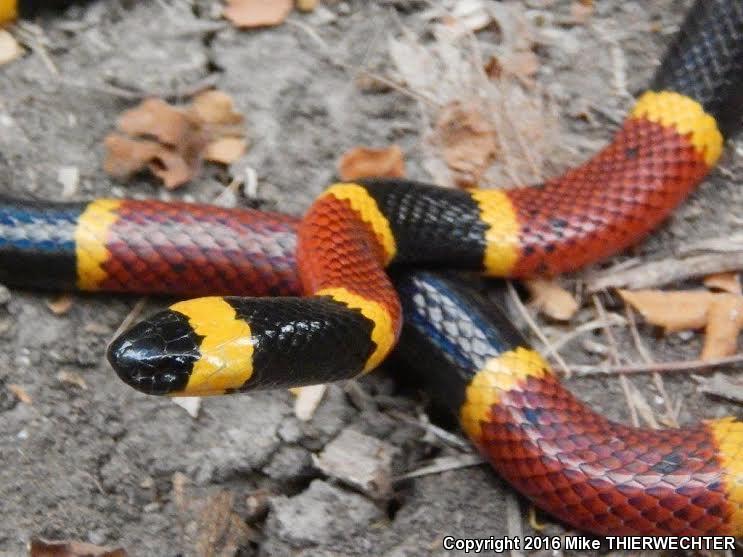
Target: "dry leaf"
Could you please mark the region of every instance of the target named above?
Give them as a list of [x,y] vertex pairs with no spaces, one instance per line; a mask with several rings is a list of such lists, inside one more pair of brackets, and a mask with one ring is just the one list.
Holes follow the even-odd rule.
[[713,299],[710,305],[707,326],[705,332],[705,341],[700,360],[707,361],[735,354],[737,352],[738,336],[743,326],[743,297],[730,294],[711,294]]
[[15,384],[9,384],[5,387],[21,402],[27,404],[32,404],[32,399],[25,389],[19,385]]
[[160,143],[173,147],[177,147],[187,140],[200,133],[200,121],[190,117],[187,112],[172,106],[161,99],[151,98],[145,100],[135,108],[125,111],[119,118],[117,124],[118,129],[128,135],[138,137],[154,138]]
[[64,541],[49,541],[41,539],[32,539],[29,545],[29,557],[127,557],[127,552],[121,548],[111,548],[98,546],[83,542],[66,540]]
[[437,121],[435,131],[435,141],[441,149],[445,162],[455,175],[455,181],[459,187],[472,187],[477,185],[483,173],[491,162],[495,159],[497,152],[496,133],[487,122],[481,110],[472,104],[464,105],[457,100],[442,108]]
[[51,310],[53,314],[58,315],[63,315],[67,313],[71,309],[73,302],[73,298],[67,294],[63,294],[52,300],[47,300],[46,305]]
[[571,293],[562,287],[555,280],[537,279],[523,281],[529,291],[531,296],[530,306],[545,314],[553,319],[564,321],[571,319],[579,307],[577,302]]
[[310,12],[314,10],[317,6],[319,2],[318,0],[296,0],[296,6],[298,10],[305,12]]
[[704,284],[708,289],[713,290],[722,291],[734,294],[742,294],[740,276],[738,272],[727,272],[710,275],[704,278]]
[[8,63],[18,58],[23,55],[24,51],[23,49],[12,35],[8,31],[0,29],[0,66]]
[[652,324],[662,327],[669,332],[703,328],[706,324],[710,300],[710,293],[705,291],[676,291],[668,292],[656,290],[645,290],[635,291],[619,290],[618,292],[625,302],[629,304],[639,311],[645,320]]
[[400,147],[396,145],[385,148],[356,147],[344,152],[338,164],[338,173],[342,180],[352,180],[367,177],[401,177],[405,175],[405,166],[403,153]]
[[667,292],[655,290],[635,291],[618,290],[621,297],[641,313],[649,323],[663,327],[668,331],[675,331],[705,328],[704,347],[700,358],[705,361],[735,354],[737,350],[737,338],[743,326],[743,296],[726,293],[714,293],[703,291],[679,291]]
[[204,155],[205,160],[225,164],[230,164],[234,162],[244,155],[247,149],[247,142],[244,138],[230,137],[225,137],[209,144],[206,148]]
[[224,17],[232,22],[235,26],[243,28],[248,28],[279,25],[287,18],[293,7],[293,0],[229,0],[228,5],[224,8],[223,13]]
[[203,159],[229,164],[244,154],[248,144],[244,138],[244,117],[235,111],[232,99],[224,92],[213,90],[198,95],[190,106],[175,107],[160,99],[147,99],[138,106],[122,114],[118,121],[118,129],[126,135],[112,133],[105,140],[107,152],[104,168],[110,175],[120,178],[126,178],[146,168],[162,180],[167,189],[173,189],[189,181],[198,173]]
[[244,116],[235,111],[233,99],[227,93],[217,90],[208,90],[197,95],[192,102],[189,108],[190,112],[203,122],[212,125],[233,126],[240,126],[237,131],[242,132],[242,126],[244,122]]

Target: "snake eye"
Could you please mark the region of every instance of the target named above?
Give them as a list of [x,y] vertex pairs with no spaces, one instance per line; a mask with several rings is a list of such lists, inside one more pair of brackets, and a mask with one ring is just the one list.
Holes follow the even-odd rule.
[[144,393],[160,395],[173,393],[183,390],[186,386],[194,363],[199,357],[199,337],[191,328],[186,317],[179,313],[171,310],[165,310],[136,325],[116,338],[109,346],[107,352],[108,361],[121,379],[130,386]]

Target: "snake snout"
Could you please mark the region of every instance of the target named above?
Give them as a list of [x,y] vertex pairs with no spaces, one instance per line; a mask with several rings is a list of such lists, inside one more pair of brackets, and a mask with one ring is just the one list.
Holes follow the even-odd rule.
[[109,346],[107,352],[108,361],[121,379],[130,386],[144,393],[158,395],[173,394],[184,389],[188,381],[191,368],[199,356],[198,347],[198,338],[189,325],[185,316],[171,310],[166,310],[136,325],[119,336]]

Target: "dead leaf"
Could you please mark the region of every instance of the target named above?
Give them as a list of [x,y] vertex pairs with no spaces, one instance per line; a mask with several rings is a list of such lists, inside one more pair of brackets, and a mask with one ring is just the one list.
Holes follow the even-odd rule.
[[245,28],[249,28],[279,25],[287,18],[293,7],[293,0],[228,0],[228,4],[223,11],[223,16],[232,22],[236,27]]
[[127,552],[121,548],[115,548],[103,547],[83,542],[66,540],[64,541],[50,541],[38,539],[32,539],[29,545],[29,557],[127,557]]
[[338,164],[338,173],[342,180],[352,180],[367,177],[401,177],[405,175],[405,166],[403,153],[400,147],[395,144],[387,148],[356,147],[344,152]]
[[439,115],[434,132],[435,136],[434,141],[440,147],[445,161],[449,168],[453,171],[456,184],[460,187],[472,187],[477,185],[483,173],[495,158],[497,154],[497,144],[495,132],[487,121],[482,111],[473,104],[464,105],[459,101],[453,101],[443,108]]
[[305,12],[309,12],[314,11],[318,4],[320,0],[296,0],[296,5],[298,10]]
[[173,147],[177,147],[186,141],[192,141],[191,138],[199,134],[201,123],[196,119],[190,117],[188,113],[173,106],[160,99],[154,98],[144,99],[141,104],[134,108],[126,111],[119,117],[117,124],[118,129],[128,135],[134,137],[153,138],[160,143]]
[[12,35],[7,30],[0,29],[0,66],[8,63],[18,58],[24,54],[24,50]]
[[146,168],[162,180],[166,188],[173,189],[191,180],[199,172],[203,159],[228,164],[242,156],[247,148],[247,142],[244,138],[244,117],[235,111],[232,99],[224,92],[213,90],[198,95],[190,105],[183,107],[173,106],[160,99],[147,99],[138,106],[122,114],[117,123],[118,130],[126,135],[112,133],[105,140],[107,152],[104,168],[110,175],[120,178],[126,178]]
[[524,280],[525,287],[529,290],[531,297],[530,306],[540,311],[551,318],[562,321],[566,321],[572,318],[579,306],[572,294],[561,286],[555,280],[538,279]]
[[242,126],[244,122],[244,116],[235,110],[233,99],[225,92],[218,90],[208,90],[197,95],[193,100],[189,108],[190,112],[203,122],[210,125],[231,126],[239,126],[237,132],[242,133]]
[[738,336],[743,326],[743,297],[729,294],[710,294],[714,297],[710,306],[703,350],[700,359],[706,361],[735,354],[737,352]]
[[740,278],[740,274],[737,272],[726,272],[710,275],[704,278],[704,284],[708,289],[713,290],[722,291],[734,294],[742,294]]
[[32,399],[25,389],[19,385],[15,384],[7,384],[6,388],[21,402],[25,404],[32,404]]
[[52,300],[47,300],[46,303],[47,307],[51,310],[53,314],[58,315],[63,315],[69,312],[73,304],[73,297],[67,294],[63,294]]
[[706,325],[711,293],[699,290],[691,291],[675,291],[643,290],[637,291],[617,290],[625,302],[629,304],[639,311],[645,320],[652,324],[663,327],[667,332],[672,332],[702,328]]
[[226,137],[215,141],[209,144],[206,148],[204,155],[205,160],[225,164],[230,164],[234,162],[244,155],[247,149],[247,142],[244,138],[230,137]]
[[737,353],[737,341],[740,331],[743,327],[743,296],[727,293],[715,293],[698,290],[694,291],[677,291],[667,292],[655,290],[635,291],[618,290],[621,297],[641,313],[649,323],[663,327],[667,331],[677,331],[705,328],[704,345],[700,360],[707,361]]

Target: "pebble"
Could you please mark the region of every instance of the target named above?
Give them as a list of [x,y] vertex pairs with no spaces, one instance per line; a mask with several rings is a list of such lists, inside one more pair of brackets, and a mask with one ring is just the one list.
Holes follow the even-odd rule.
[[320,480],[314,480],[307,490],[293,497],[278,496],[270,499],[271,512],[266,526],[290,545],[301,548],[309,544],[327,545],[337,538],[348,539],[350,534],[368,529],[370,525],[382,518],[383,514],[379,508],[361,495],[351,493]]
[[317,467],[327,475],[358,489],[373,498],[379,500],[387,499],[392,494],[392,463],[398,452],[397,448],[381,440],[360,433],[351,429],[346,429],[337,437],[325,447],[323,451],[314,460]]

